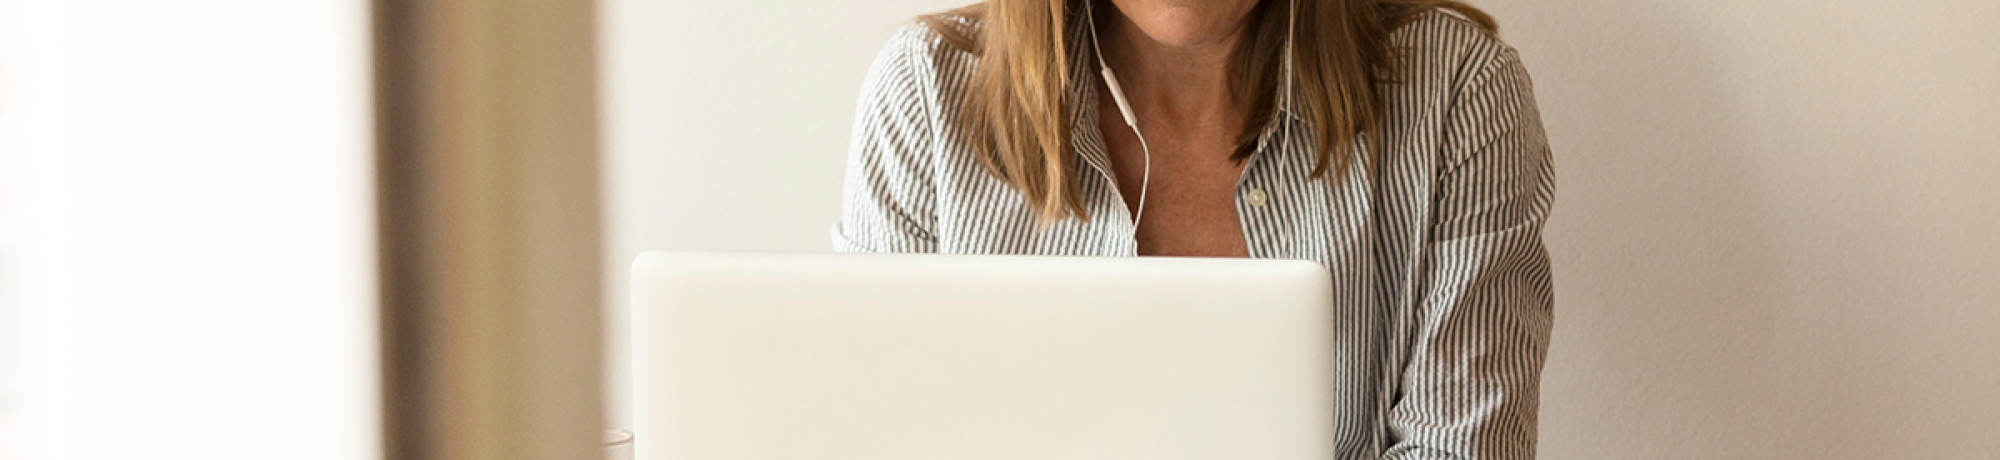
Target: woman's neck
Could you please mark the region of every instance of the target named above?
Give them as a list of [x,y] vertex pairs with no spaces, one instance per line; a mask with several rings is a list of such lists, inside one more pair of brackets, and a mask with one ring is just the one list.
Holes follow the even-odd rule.
[[1241,28],[1221,40],[1184,46],[1176,46],[1153,40],[1122,14],[1111,14],[1100,25],[1104,59],[1116,74],[1128,100],[1144,119],[1175,125],[1213,122],[1216,116],[1236,113],[1238,105],[1231,79],[1235,53],[1245,34]]

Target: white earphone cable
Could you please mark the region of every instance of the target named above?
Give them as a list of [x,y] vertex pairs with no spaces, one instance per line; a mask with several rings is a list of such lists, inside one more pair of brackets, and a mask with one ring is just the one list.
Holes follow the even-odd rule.
[[[1140,194],[1133,221],[1134,235],[1143,219],[1150,182],[1150,171],[1151,167],[1150,148],[1138,126],[1138,122],[1115,76],[1104,58],[1094,16],[1094,1],[1086,0],[1091,6],[1086,6],[1086,20],[1089,24],[1094,55],[1100,66],[1101,73],[1124,120],[1141,145],[1144,164]],[[1292,99],[1293,86],[1296,78],[1293,47],[1296,28],[1297,0],[1288,0],[1287,33],[1283,49],[1284,80],[1281,87],[1280,100],[1274,103],[1274,111],[1281,111]],[[1290,124],[1281,122],[1280,134],[1281,148],[1290,148],[1291,136]]]
[[1280,123],[1281,149],[1289,150],[1291,146],[1291,125],[1280,118],[1282,112],[1287,104],[1291,104],[1293,87],[1296,76],[1294,61],[1293,43],[1295,39],[1297,8],[1297,0],[1290,0],[1288,4],[1287,25],[1287,33],[1283,49],[1283,66],[1284,78],[1280,100],[1274,103],[1274,115],[1273,120]]
[[1130,106],[1115,76],[1104,59],[1094,19],[1094,6],[1086,6],[1086,20],[1089,24],[1094,55],[1099,64],[1103,76],[1123,119],[1141,143],[1144,166],[1140,194],[1133,221],[1133,231],[1135,236],[1140,223],[1143,219],[1149,187],[1151,162],[1150,149],[1137,124],[1136,116]]

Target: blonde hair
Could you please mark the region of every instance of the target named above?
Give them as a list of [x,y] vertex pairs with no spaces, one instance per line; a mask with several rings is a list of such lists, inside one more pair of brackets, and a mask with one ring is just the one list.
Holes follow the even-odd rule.
[[[958,128],[974,145],[981,165],[1020,193],[1046,223],[1073,217],[1088,219],[1074,171],[1070,105],[1096,102],[1070,100],[1071,58],[1085,43],[1071,43],[1084,23],[1086,0],[992,0],[918,18],[952,46],[979,56]],[[1387,41],[1390,32],[1423,12],[1442,9],[1457,13],[1490,32],[1498,31],[1494,19],[1480,10],[1455,0],[1298,0],[1293,48],[1301,115],[1318,130],[1320,157],[1311,176],[1347,168],[1357,153],[1351,147],[1355,138],[1380,126],[1385,113],[1377,84],[1394,81],[1396,52]],[[1258,137],[1275,114],[1286,27],[1286,0],[1263,0],[1250,14],[1251,27],[1235,59],[1235,87],[1248,103],[1231,160],[1243,161],[1256,150]]]

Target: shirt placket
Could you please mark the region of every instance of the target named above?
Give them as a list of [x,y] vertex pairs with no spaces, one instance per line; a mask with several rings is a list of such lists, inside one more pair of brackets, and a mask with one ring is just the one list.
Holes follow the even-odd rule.
[[1235,189],[1235,203],[1249,256],[1253,258],[1289,258],[1292,251],[1292,230],[1285,216],[1301,210],[1289,208],[1299,202],[1296,197],[1286,196],[1294,192],[1288,188],[1279,186],[1280,174],[1287,169],[1285,162],[1295,161],[1298,142],[1297,126],[1283,126],[1294,121],[1280,113],[1260,137],[1258,149],[1248,158]]

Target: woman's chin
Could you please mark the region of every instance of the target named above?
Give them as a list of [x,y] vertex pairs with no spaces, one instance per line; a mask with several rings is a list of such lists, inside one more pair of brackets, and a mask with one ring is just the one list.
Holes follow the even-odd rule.
[[1123,11],[1132,23],[1151,40],[1162,45],[1173,47],[1195,47],[1227,43],[1244,25],[1243,21],[1254,2],[1215,2],[1211,4],[1193,5],[1137,5]]

